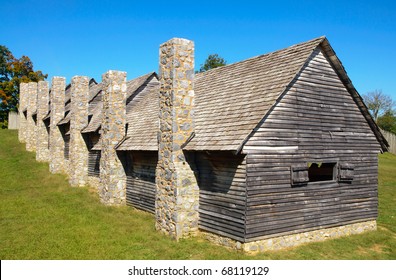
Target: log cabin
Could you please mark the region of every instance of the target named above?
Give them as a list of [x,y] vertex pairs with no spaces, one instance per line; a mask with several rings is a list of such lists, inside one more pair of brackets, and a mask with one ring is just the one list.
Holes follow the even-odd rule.
[[[194,81],[195,102],[194,107],[194,131],[182,148],[188,164],[193,171],[199,188],[199,229],[244,244],[252,244],[257,241],[355,224],[375,221],[378,214],[378,194],[377,185],[378,173],[377,154],[387,150],[387,144],[327,39],[322,37],[284,49],[197,74]],[[157,197],[155,201],[155,174],[158,146],[163,144],[157,137],[158,125],[158,93],[160,89],[157,83],[157,88],[143,98],[127,115],[129,125],[126,138],[117,146],[118,151],[128,152],[132,163],[129,167],[133,175],[129,180],[127,193],[131,205],[150,212],[155,212]],[[174,110],[183,109],[179,102]],[[245,250],[256,250],[256,246],[251,246]]]

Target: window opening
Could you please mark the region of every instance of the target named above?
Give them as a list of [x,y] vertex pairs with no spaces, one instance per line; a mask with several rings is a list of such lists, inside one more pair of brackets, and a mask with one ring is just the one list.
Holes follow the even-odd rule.
[[308,172],[309,182],[310,182],[331,181],[336,179],[335,178],[336,163],[310,163],[309,166]]

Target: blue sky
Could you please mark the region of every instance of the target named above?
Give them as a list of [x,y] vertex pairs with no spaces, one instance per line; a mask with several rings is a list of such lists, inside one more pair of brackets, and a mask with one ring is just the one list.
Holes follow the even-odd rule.
[[36,69],[49,74],[49,81],[54,76],[65,76],[68,82],[75,75],[86,75],[100,81],[102,74],[108,70],[122,70],[127,72],[130,79],[158,69],[158,48],[160,44],[174,37],[186,38],[195,41],[196,69],[203,63],[208,54],[217,53],[231,63],[280,49],[324,35],[328,38],[347,71],[354,85],[361,94],[378,89],[392,96],[396,101],[396,86],[394,82],[396,78],[396,1],[369,1],[365,0],[357,1],[339,0],[325,1],[209,1],[204,0],[196,1],[99,1],[68,0],[64,1],[21,1],[0,0],[1,8],[0,24],[1,28],[0,44],[5,45],[18,57],[25,55],[30,57]]

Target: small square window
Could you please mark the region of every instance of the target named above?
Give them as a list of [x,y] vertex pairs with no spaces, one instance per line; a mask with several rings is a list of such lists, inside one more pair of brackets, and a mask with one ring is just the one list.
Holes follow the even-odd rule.
[[309,165],[308,172],[309,182],[331,181],[336,179],[336,163],[310,163]]

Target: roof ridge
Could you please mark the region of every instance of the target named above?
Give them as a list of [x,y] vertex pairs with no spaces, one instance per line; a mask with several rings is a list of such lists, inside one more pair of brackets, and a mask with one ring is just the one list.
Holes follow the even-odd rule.
[[129,83],[135,81],[141,78],[148,77],[154,74],[156,74],[156,72],[154,71],[152,71],[148,73],[137,77],[127,81],[125,82]]
[[252,57],[246,59],[241,61],[236,62],[222,66],[211,69],[204,72],[200,72],[195,75],[198,76],[203,76],[208,73],[212,73],[216,71],[220,71],[220,69],[224,69],[233,66],[240,64],[242,64],[250,61],[253,60],[267,56],[290,49],[304,45],[312,44],[313,42],[317,41],[317,45],[321,44],[325,39],[326,41],[326,36],[322,36],[303,42],[299,43],[280,49],[270,52]]

